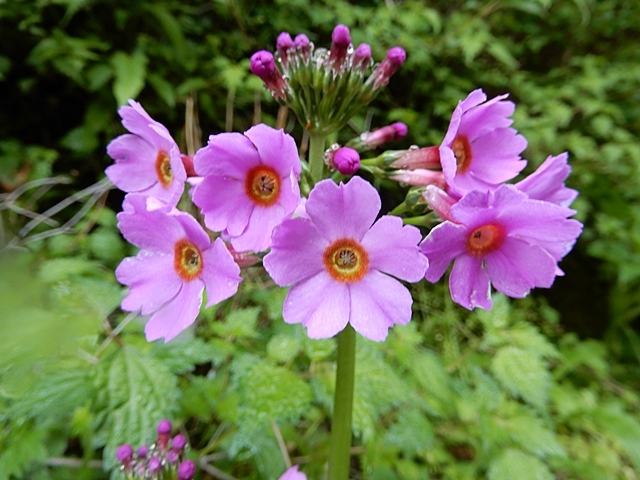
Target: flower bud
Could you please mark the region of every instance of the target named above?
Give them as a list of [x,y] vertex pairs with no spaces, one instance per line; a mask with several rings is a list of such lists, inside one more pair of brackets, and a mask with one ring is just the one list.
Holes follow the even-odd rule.
[[344,62],[351,43],[350,33],[348,27],[341,25],[337,25],[334,29],[332,35],[332,42],[329,55],[329,61],[334,71],[338,71]]
[[231,254],[236,264],[241,268],[247,268],[252,266],[260,262],[260,258],[251,251],[245,252],[239,252],[234,249],[230,243],[224,243]]
[[286,69],[288,62],[288,50],[294,47],[294,42],[289,33],[287,32],[283,32],[278,35],[276,43],[276,48],[283,65]]
[[358,143],[358,147],[362,150],[368,150],[376,148],[384,144],[404,137],[407,133],[408,129],[405,123],[397,122],[373,131],[364,133],[360,136],[360,140]]
[[393,47],[387,52],[387,56],[380,64],[372,74],[368,81],[369,82],[373,82],[373,88],[376,90],[387,85],[391,77],[402,65],[406,59],[406,53],[404,49],[400,47]]
[[160,458],[156,457],[153,457],[149,459],[148,464],[148,468],[150,472],[150,473],[154,474],[159,473],[162,469],[162,462]]
[[389,166],[393,168],[413,170],[418,169],[441,169],[439,147],[435,146],[430,147],[419,148],[413,147],[398,156]]
[[302,58],[306,61],[309,57],[309,53],[311,49],[311,44],[309,38],[304,34],[300,34],[295,37],[294,42],[294,48],[298,50],[302,54]]
[[449,195],[442,189],[434,185],[430,185],[425,188],[422,196],[432,210],[439,215],[441,219],[446,220],[451,219],[449,214],[451,207],[458,201]]
[[325,160],[330,170],[335,169],[344,175],[353,175],[360,167],[360,157],[358,152],[352,148],[348,147],[337,147],[337,144],[327,152]]
[[196,172],[194,167],[193,158],[190,156],[184,154],[180,154],[187,176],[188,177],[196,177],[198,176]]
[[358,71],[362,73],[368,68],[371,62],[371,54],[372,56],[371,47],[367,44],[363,43],[358,46],[353,54],[352,67],[353,71]]
[[184,449],[187,444],[187,440],[185,436],[181,434],[177,434],[173,439],[171,445],[173,450],[181,451]]
[[195,475],[196,467],[194,462],[190,460],[184,460],[178,467],[178,480],[192,480],[193,476]]
[[133,447],[129,444],[123,444],[117,448],[116,453],[116,459],[123,464],[127,464],[132,460],[133,456]]
[[145,458],[147,455],[149,451],[149,447],[145,445],[144,445],[140,447],[139,446],[137,453],[138,458]]
[[175,464],[179,461],[180,457],[180,452],[177,452],[179,451],[171,449],[167,454],[167,461],[171,464]]
[[417,186],[437,185],[442,188],[444,188],[446,184],[443,173],[439,171],[435,171],[423,169],[417,169],[415,170],[398,170],[390,174],[389,178],[396,181],[410,185]]
[[171,423],[168,419],[163,419],[159,424],[157,428],[158,437],[157,439],[157,443],[159,447],[163,451],[167,449],[168,443],[170,438],[171,430]]
[[276,98],[285,99],[285,91],[287,88],[287,84],[277,67],[273,55],[267,51],[263,50],[254,53],[250,60],[250,68],[252,73],[259,77]]

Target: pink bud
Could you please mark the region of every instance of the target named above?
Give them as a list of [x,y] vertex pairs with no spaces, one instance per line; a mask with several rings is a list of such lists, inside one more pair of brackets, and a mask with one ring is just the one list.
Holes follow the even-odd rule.
[[195,474],[196,468],[195,463],[190,460],[184,460],[178,467],[178,480],[191,480]]
[[188,177],[196,177],[198,176],[196,172],[194,167],[193,158],[190,156],[184,154],[180,154],[187,176]]
[[288,62],[288,50],[294,47],[294,43],[289,33],[287,32],[281,32],[277,38],[276,44],[276,48],[283,65],[286,69]]
[[167,449],[168,443],[170,438],[171,430],[171,422],[165,419],[160,422],[157,428],[158,437],[157,438],[157,443],[159,447],[163,451]]
[[156,457],[152,457],[148,462],[148,467],[149,471],[153,474],[160,472],[162,469],[162,462],[160,458]]
[[341,147],[336,150],[328,152],[327,162],[331,168],[332,166],[344,175],[353,175],[360,167],[360,157],[358,152],[352,148],[348,147]]
[[422,195],[430,208],[435,212],[444,220],[450,219],[450,208],[458,201],[440,188],[434,185],[428,185]]
[[353,57],[353,70],[360,70],[362,73],[368,67],[371,61],[371,47],[367,44],[363,43],[358,46],[355,51]]
[[185,436],[181,434],[177,434],[173,439],[171,444],[173,449],[180,451],[182,451],[185,447],[187,443],[187,440]]
[[397,170],[390,175],[391,179],[396,181],[415,186],[420,186],[435,185],[444,188],[446,184],[443,173],[442,172],[423,169],[417,169],[415,170]]
[[363,147],[367,149],[372,149],[384,144],[404,137],[407,133],[408,129],[405,123],[397,122],[381,128],[363,135],[362,138]]
[[274,97],[284,99],[287,86],[286,82],[277,67],[273,55],[267,51],[263,50],[254,53],[250,60],[250,71],[263,80],[264,84],[272,93]]
[[329,55],[329,61],[335,71],[339,70],[345,60],[351,41],[349,29],[343,25],[337,25],[334,29],[332,35],[332,42]]
[[116,457],[118,461],[124,464],[128,463],[132,460],[133,456],[133,447],[129,444],[123,444],[117,448],[116,453]]
[[406,59],[406,53],[404,49],[400,47],[394,47],[388,51],[386,57],[376,69],[369,80],[374,82],[374,89],[377,89],[387,85],[391,77],[402,65]]
[[417,169],[437,169],[441,168],[439,147],[435,146],[416,149],[410,149],[398,157],[394,162],[389,165],[393,168],[412,170]]

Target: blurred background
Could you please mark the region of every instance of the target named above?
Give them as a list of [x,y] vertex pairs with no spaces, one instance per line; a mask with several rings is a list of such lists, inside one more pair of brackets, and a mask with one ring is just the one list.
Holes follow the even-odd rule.
[[[368,2],[283,0],[274,1],[0,0],[0,328],[0,479],[108,479],[117,445],[152,443],[156,423],[166,416],[187,436],[202,479],[271,479],[283,473],[287,455],[312,479],[320,478],[327,452],[333,376],[333,343],[308,341],[300,328],[281,321],[282,291],[272,290],[260,268],[247,269],[241,293],[226,303],[202,313],[196,327],[168,345],[145,343],[140,320],[117,310],[123,291],[112,274],[121,259],[136,252],[120,236],[115,223],[123,196],[104,180],[107,142],[124,132],[116,110],[130,98],[138,99],[153,118],[166,125],[185,153],[205,143],[209,134],[245,130],[260,121],[276,126],[279,107],[249,70],[249,56],[258,49],[275,50],[276,36],[283,31],[307,34],[317,47],[328,47],[335,24],[348,25],[354,44],[369,43],[378,62],[390,47],[401,45],[409,56],[387,89],[338,136],[341,141],[397,120],[408,124],[409,136],[388,146],[394,149],[440,144],[455,104],[477,87],[491,96],[508,92],[517,106],[514,125],[528,140],[528,174],[548,156],[568,151],[573,172],[567,184],[581,192],[573,207],[586,227],[573,252],[560,264],[565,273],[549,291],[537,291],[524,300],[509,301],[498,296],[492,312],[467,312],[449,302],[446,285],[415,285],[415,317],[409,326],[395,329],[385,344],[359,342],[353,479],[640,479],[640,203],[640,2],[618,0],[372,1]],[[282,124],[299,141],[303,132],[291,114]],[[388,186],[382,193],[387,199],[404,198],[400,186]]]

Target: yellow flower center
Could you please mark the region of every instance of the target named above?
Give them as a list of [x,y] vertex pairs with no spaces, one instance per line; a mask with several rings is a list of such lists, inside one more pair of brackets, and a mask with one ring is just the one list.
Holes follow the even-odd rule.
[[276,203],[280,195],[280,177],[276,170],[269,166],[259,165],[249,170],[245,180],[245,190],[248,197],[256,204],[263,206],[270,206]]
[[487,224],[473,230],[467,238],[467,251],[472,255],[476,257],[482,257],[489,253],[499,249],[502,245],[506,236],[506,233],[503,226],[496,224]]
[[323,256],[323,261],[326,269],[330,276],[334,279],[341,282],[350,283],[358,281],[367,273],[369,265],[369,259],[368,254],[364,248],[356,241],[348,238],[343,238],[335,241],[325,249]]
[[457,168],[457,173],[466,173],[471,166],[472,158],[472,151],[467,135],[458,134],[453,141],[451,147],[456,158]]
[[186,239],[182,239],[175,243],[174,254],[174,267],[179,276],[186,281],[191,281],[199,276],[203,268],[203,261],[201,252],[195,245]]
[[168,188],[173,180],[173,174],[169,155],[166,151],[160,150],[157,155],[155,167],[158,178],[163,187]]

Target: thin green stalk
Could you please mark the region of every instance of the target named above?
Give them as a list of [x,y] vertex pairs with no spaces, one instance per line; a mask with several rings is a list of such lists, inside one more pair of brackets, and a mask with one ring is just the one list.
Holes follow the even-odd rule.
[[345,329],[338,334],[337,341],[338,346],[337,357],[336,383],[329,456],[329,480],[348,480],[349,476],[351,442],[352,436],[352,413],[355,375],[355,349],[356,339],[355,330],[348,324]]
[[314,133],[310,133],[309,138],[309,165],[311,178],[314,184],[323,179],[324,175],[324,161],[323,156],[325,151],[326,135]]

